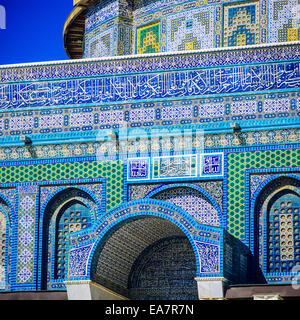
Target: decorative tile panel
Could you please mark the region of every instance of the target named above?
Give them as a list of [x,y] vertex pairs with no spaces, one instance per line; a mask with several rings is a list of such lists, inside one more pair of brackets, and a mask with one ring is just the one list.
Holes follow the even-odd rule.
[[173,157],[162,157],[158,158],[154,157],[153,162],[152,175],[153,179],[164,179],[178,177],[193,177],[197,176],[197,160],[196,156],[175,156]]
[[[106,203],[107,205],[106,209],[108,210],[122,203],[123,199],[122,191],[123,183],[123,166],[121,162],[117,161],[112,161],[108,163],[100,163],[96,161],[74,162],[63,162],[55,161],[49,164],[47,160],[45,163],[21,165],[13,166],[0,166],[1,183],[16,183],[32,181],[33,182],[51,181],[56,180],[82,179],[87,178],[100,178],[98,177],[106,178],[106,195],[107,199]],[[33,207],[29,210],[33,211]]]
[[88,245],[77,249],[74,249],[70,251],[69,260],[69,276],[73,276],[78,277],[87,275],[86,262],[88,259],[88,257],[92,248],[92,245]]
[[182,179],[199,177],[204,178],[210,178],[223,177],[224,166],[223,153],[213,153],[211,154],[187,155],[165,156],[157,157],[155,156],[147,158],[138,158],[128,159],[128,172],[127,176],[129,181],[140,180],[154,180],[176,178]]
[[137,30],[137,53],[140,54],[153,53],[160,52],[160,22],[157,22],[152,24],[140,27]]
[[36,270],[34,269],[35,267],[34,259],[33,259],[36,249],[37,251],[35,238],[36,234],[35,226],[37,208],[36,207],[38,188],[37,186],[25,186],[21,187],[18,187],[19,203],[18,238],[18,245],[17,268],[17,277],[16,282],[19,284],[23,283],[29,284],[33,284]]
[[129,168],[129,172],[128,170],[129,175],[128,179],[132,180],[145,179],[149,179],[150,177],[150,168],[149,164],[150,164],[149,158],[145,159],[139,159],[129,160],[128,162]]
[[167,51],[176,51],[195,50],[209,48],[213,47],[214,37],[214,28],[213,24],[214,14],[214,7],[204,7],[206,8],[197,9],[172,15],[167,17]]
[[[123,103],[138,100],[176,99],[186,97],[192,98],[201,95],[207,96],[216,94],[223,95],[237,92],[240,94],[248,92],[250,93],[273,90],[294,89],[299,87],[299,62],[294,61],[261,65],[250,65],[244,64],[240,66],[192,70],[184,70],[154,74],[130,74],[125,76],[105,77],[97,77],[86,79],[74,79],[33,83],[5,84],[0,84],[0,106],[1,110],[24,108],[38,108],[54,106],[73,106],[83,104],[90,104],[95,105],[103,103],[108,104],[114,102]],[[30,92],[35,92],[34,98]]]
[[205,243],[203,243],[199,241],[195,241],[197,250],[198,250],[199,255],[200,259],[200,263],[201,273],[216,273],[220,270],[220,266],[219,264],[220,260],[220,256],[219,250],[220,252],[220,247],[216,245]]
[[[34,115],[31,111],[6,112],[2,115],[7,116],[4,127],[0,128],[0,133],[3,137],[10,136],[17,136],[23,134],[41,134],[54,133],[63,135],[67,132],[77,133],[80,132],[91,132],[96,130],[124,128],[146,128],[149,130],[154,126],[173,126],[179,124],[187,125],[191,123],[212,126],[212,122],[219,122],[242,121],[263,119],[267,120],[277,118],[288,117],[292,118],[299,114],[299,99],[295,99],[295,94],[291,92],[281,94],[276,94],[249,96],[245,96],[222,98],[192,99],[181,101],[176,100],[162,103],[157,101],[130,104],[126,103],[114,106],[99,107],[67,108],[59,110],[55,109],[43,110],[37,110]],[[15,119],[24,119],[27,121],[15,121]]]
[[299,4],[298,0],[268,0],[268,8],[270,13],[269,22],[269,42],[279,42],[296,41],[300,39],[299,16]]
[[209,199],[198,191],[194,189],[186,187],[178,187],[180,186],[164,190],[152,196],[152,198],[163,201],[171,203],[179,207],[189,214],[197,221],[202,224],[214,226],[220,226],[220,218],[217,211],[214,207]]
[[7,243],[6,239],[8,230],[7,231],[6,223],[6,219],[3,213],[1,211],[0,214],[0,239],[1,243],[0,252],[0,289],[4,289],[6,284],[6,266],[5,259]]
[[224,154],[221,153],[217,154],[206,154],[201,155],[201,169],[200,176],[203,177],[218,177],[223,176],[224,165],[223,162],[223,155]]
[[259,25],[259,1],[253,2],[248,2],[240,4],[228,5],[224,6],[224,33],[223,46],[241,46],[257,44],[259,43]]

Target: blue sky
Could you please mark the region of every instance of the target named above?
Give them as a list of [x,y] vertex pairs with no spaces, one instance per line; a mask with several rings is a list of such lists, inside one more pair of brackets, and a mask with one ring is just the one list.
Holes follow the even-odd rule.
[[0,65],[31,62],[61,60],[69,60],[63,48],[62,33],[64,22],[73,8],[73,0],[0,0],[0,6],[5,7],[6,19],[6,29],[0,29]]

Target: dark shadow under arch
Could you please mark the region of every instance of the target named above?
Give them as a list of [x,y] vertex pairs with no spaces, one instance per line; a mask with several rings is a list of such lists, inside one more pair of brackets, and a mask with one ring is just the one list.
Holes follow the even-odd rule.
[[[192,275],[189,280],[195,282],[194,290],[197,289],[195,279],[197,270],[195,253],[189,239],[179,227],[170,221],[160,217],[154,216],[146,216],[141,215],[127,219],[114,226],[100,241],[93,255],[91,266],[91,279],[103,286],[117,293],[130,298],[132,294],[129,279],[133,271],[140,256],[145,252],[149,252],[150,248],[154,245],[166,239],[184,239],[183,242],[186,248],[188,247],[190,251],[186,256],[188,260],[192,258]],[[141,298],[147,298],[143,295],[138,297]],[[158,297],[163,297],[162,292]],[[163,268],[162,264],[159,268]],[[137,299],[137,296],[132,297]]]
[[129,297],[134,300],[197,300],[197,284],[195,280],[196,268],[196,263],[192,247],[186,237],[182,236],[176,236],[162,239],[154,243],[145,249],[136,260],[132,266],[128,281],[128,285]]

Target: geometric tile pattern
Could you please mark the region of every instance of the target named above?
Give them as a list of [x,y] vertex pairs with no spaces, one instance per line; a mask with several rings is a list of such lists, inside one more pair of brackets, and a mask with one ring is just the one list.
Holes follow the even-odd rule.
[[18,273],[18,282],[21,283],[26,283],[31,281],[32,279],[32,271],[26,266],[22,268]]
[[249,2],[245,4],[240,4],[228,5],[224,7],[224,39],[223,46],[240,46],[258,44],[259,42],[259,1]]
[[0,201],[0,244],[1,242],[0,251],[0,289],[4,290],[9,288],[12,283],[12,270],[13,264],[10,258],[12,254],[13,249],[11,245],[12,243],[12,238],[11,234],[12,230],[11,225],[12,227],[13,216],[18,200],[17,192],[16,191],[16,187],[11,188],[0,188],[0,195],[2,199]]
[[[142,4],[134,11],[134,24],[138,27],[147,23],[153,22],[159,18],[163,21],[167,20],[167,30],[162,30],[162,46],[163,51],[192,50],[190,49],[221,47],[222,43],[221,37],[223,28],[220,23],[223,19],[223,7],[224,9],[224,20],[228,19],[226,8],[228,1],[224,0],[209,2],[190,1],[182,5],[182,1],[176,0],[171,1],[160,1]],[[234,10],[230,10],[229,19],[235,20],[233,24],[230,28],[232,38],[229,44],[227,40],[224,46],[241,45],[244,41],[248,44],[259,43],[259,33],[261,30],[261,40],[263,43],[267,42],[266,33],[269,17],[265,2],[257,1],[250,1],[245,4],[239,4],[229,5],[230,7],[235,6]],[[253,4],[256,6],[256,24],[253,28],[253,23],[247,19],[247,15],[251,15],[249,7],[245,18],[242,9]],[[190,28],[189,41],[182,41],[186,37]],[[201,24],[196,25],[196,17],[198,14],[198,20]],[[173,26],[170,30],[170,25],[169,21],[172,21]],[[174,41],[174,31],[178,33]],[[241,9],[235,10],[239,5]],[[239,21],[236,25],[237,19]],[[207,28],[204,30],[203,26]]]
[[17,276],[16,283],[32,283],[34,275],[34,263],[33,258],[35,250],[35,236],[36,232],[35,228],[36,210],[36,201],[38,186],[25,186],[21,187],[18,187],[19,201],[19,209],[18,232],[18,241],[17,272]]
[[141,54],[152,53],[160,52],[160,22],[157,22],[152,24],[140,27],[137,30],[137,54]]
[[117,16],[118,12],[119,1],[109,1],[105,0],[107,1],[100,1],[102,2],[92,6],[89,7],[89,8],[86,15],[85,28],[85,32],[88,33],[96,26],[116,16]]
[[[0,165],[0,183],[10,183],[36,181],[48,181],[66,179],[73,179],[96,178],[101,177],[106,178],[106,185],[107,191],[106,195],[107,199],[106,204],[107,205],[106,209],[108,210],[122,203],[123,195],[122,196],[123,174],[123,165],[117,161],[106,163],[100,163],[96,161],[91,161],[87,162],[62,162],[64,163],[57,162],[50,164],[43,164],[35,165],[31,164],[27,165],[11,166],[5,167]],[[25,206],[24,211],[25,209],[31,207],[30,212],[34,211],[34,206],[30,207],[31,202],[28,198],[22,197],[21,201]]]
[[199,192],[193,189],[189,188],[174,188],[159,192],[154,196],[152,198],[168,202],[173,204],[179,207],[188,213],[201,224],[216,226],[220,226],[220,221],[217,210],[213,206],[208,199]]
[[5,257],[6,249],[5,251],[6,245],[6,220],[4,215],[1,210],[0,213],[0,244],[1,242],[0,251],[0,286],[1,290],[4,284],[5,284]]
[[269,30],[270,36],[269,42],[279,42],[296,41],[300,39],[300,31],[298,19],[299,19],[299,4],[298,0],[269,0],[269,10],[270,14],[269,21]]
[[110,1],[104,0],[106,1],[97,1],[89,6],[88,7],[85,16],[84,52],[83,56],[87,58],[131,54],[132,31],[133,1],[129,0],[118,0]]
[[176,51],[195,50],[209,48],[213,47],[213,28],[212,21],[214,13],[214,9],[211,5],[211,7],[192,10],[168,16],[166,20],[167,30],[167,51]]
[[91,40],[89,46],[86,45],[86,50],[85,55],[91,58],[96,57],[104,57],[112,55],[113,33],[113,28],[111,28],[101,33],[95,37]]
[[[167,106],[161,104],[157,102],[151,103],[151,108],[148,103],[134,104],[126,104],[118,106],[118,110],[113,109],[107,111],[103,111],[97,107],[69,109],[59,110],[64,112],[64,117],[54,109],[47,111],[48,115],[46,118],[43,110],[36,111],[34,114],[30,112],[26,113],[21,111],[11,112],[5,112],[6,119],[4,127],[0,131],[1,136],[17,136],[23,134],[40,134],[70,132],[78,134],[81,132],[93,131],[99,128],[113,128],[117,126],[126,125],[130,128],[137,126],[147,127],[155,122],[157,126],[162,126],[167,122],[170,126],[176,124],[176,120],[185,123],[202,123],[208,119],[212,119],[220,121],[233,121],[237,120],[257,119],[262,116],[265,119],[282,117],[282,112],[287,117],[293,117],[295,108],[300,108],[300,99],[294,99],[291,91],[282,98],[280,94],[274,95],[271,99],[260,95],[250,97],[244,96],[239,97],[239,101],[234,97],[229,97],[226,104],[222,98],[217,103],[211,98],[204,101],[201,99],[192,99],[186,100],[186,105],[182,105],[182,102],[176,101],[170,101]],[[17,124],[13,121],[15,117],[21,120]],[[22,149],[20,146],[17,151],[20,155]],[[32,150],[38,146],[31,146]],[[49,146],[43,146],[43,148],[49,148]]]
[[[204,135],[204,147],[209,148],[217,148],[242,146],[259,145],[295,143],[300,140],[300,133],[298,129],[294,128],[287,129],[264,130],[259,132],[250,131],[240,132],[234,135],[230,133],[224,133]],[[82,142],[75,145],[65,144],[41,145],[32,146],[31,150],[39,158],[55,158],[66,157],[89,156],[98,153],[101,144],[97,142]],[[0,148],[0,161],[31,159],[32,155],[27,147],[23,147],[6,147]],[[138,140],[134,139],[130,139],[131,152],[137,153],[140,150],[144,150],[145,139]],[[182,151],[182,145],[176,141],[180,141],[180,137],[175,137],[175,138],[171,145],[171,150]],[[159,138],[153,138],[152,151],[157,151],[162,150],[162,145],[158,142]],[[197,139],[194,139],[192,145],[194,149],[199,146]]]
[[246,152],[232,153],[228,154],[228,195],[227,199],[228,203],[228,216],[227,220],[229,233],[240,239],[245,239],[245,233],[245,170],[247,169],[292,167],[300,166],[300,149],[292,149],[290,150],[269,150],[250,152]]
[[89,7],[86,14],[85,23],[84,51],[84,56],[92,58],[93,57],[100,57],[109,56],[113,55],[114,35],[114,22],[110,22],[115,20],[118,15],[119,5],[119,1],[105,1],[100,3],[97,3]]

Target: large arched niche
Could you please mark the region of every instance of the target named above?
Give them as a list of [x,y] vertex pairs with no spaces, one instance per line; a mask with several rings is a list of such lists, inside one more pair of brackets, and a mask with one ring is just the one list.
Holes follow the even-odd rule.
[[267,181],[260,191],[256,198],[253,214],[253,231],[253,239],[252,248],[255,259],[254,264],[262,273],[266,277],[283,273],[288,274],[293,272],[293,268],[297,265],[300,266],[300,185],[299,177],[287,176],[281,176],[269,181]]
[[64,281],[67,275],[67,260],[69,248],[69,240],[70,234],[89,228],[94,224],[97,207],[95,200],[85,191],[75,187],[68,187],[62,189],[52,196],[46,204],[42,213],[43,222],[42,235],[41,262],[41,288],[45,290],[58,289],[65,289]]
[[106,235],[102,238],[95,251],[91,266],[91,279],[102,286],[130,299],[136,299],[140,300],[147,299],[157,299],[161,300],[166,299],[197,299],[197,284],[195,280],[197,270],[194,250],[186,234],[175,224],[170,221],[160,217],[147,215],[125,220],[118,224]]

